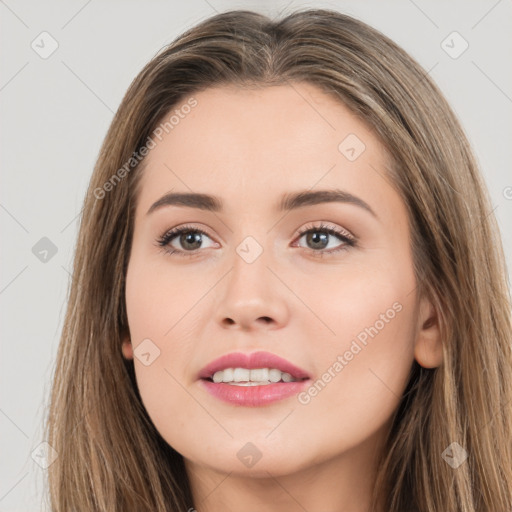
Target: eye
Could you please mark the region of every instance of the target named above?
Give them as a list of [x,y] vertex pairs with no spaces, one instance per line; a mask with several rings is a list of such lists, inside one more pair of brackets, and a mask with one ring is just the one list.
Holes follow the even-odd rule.
[[[347,231],[340,228],[321,223],[317,226],[313,225],[306,226],[297,233],[299,242],[304,237],[309,247],[305,247],[313,256],[322,257],[326,254],[330,255],[356,246],[356,238]],[[206,247],[203,246],[204,238],[211,239],[205,231],[192,225],[184,225],[165,232],[156,242],[159,247],[163,248],[166,253],[174,255],[192,257],[200,252],[199,249]],[[339,246],[330,247],[332,238],[335,238],[342,242]],[[216,247],[215,242],[209,247]],[[180,246],[176,248],[176,243]]]
[[[180,256],[192,256],[197,253],[197,250],[200,249],[205,237],[210,238],[206,232],[196,227],[185,225],[170,230],[165,233],[157,240],[157,244],[170,254],[176,254]],[[177,242],[181,247],[176,248],[173,243]]]
[[[307,244],[310,246],[306,247],[314,256],[323,257],[325,253],[329,255],[356,246],[356,239],[347,231],[321,223],[319,226],[309,225],[298,232],[299,240],[305,238]],[[342,244],[334,247],[335,248],[329,247],[332,237],[334,237],[343,242]],[[329,248],[331,250],[325,250]]]

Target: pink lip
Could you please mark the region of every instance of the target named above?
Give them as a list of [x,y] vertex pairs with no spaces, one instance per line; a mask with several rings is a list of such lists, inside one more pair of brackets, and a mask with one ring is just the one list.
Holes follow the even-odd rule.
[[283,383],[274,383],[266,385],[252,386],[247,387],[232,385],[225,383],[214,383],[208,380],[201,379],[199,382],[207,391],[215,397],[223,401],[233,405],[251,407],[258,407],[270,404],[297,394],[302,391],[309,385],[309,379],[295,382]]
[[248,369],[265,368],[273,368],[278,369],[283,372],[289,373],[294,379],[306,379],[311,377],[305,370],[297,367],[288,361],[274,354],[267,352],[261,351],[248,354],[239,352],[234,352],[223,356],[215,360],[210,363],[200,371],[198,378],[205,379],[212,377],[215,372],[229,368],[244,368]]
[[[228,354],[213,361],[199,372],[199,383],[211,394],[221,400],[234,405],[250,407],[260,407],[287,398],[298,393],[306,387],[310,378],[309,374],[304,370],[281,358],[268,352],[256,352],[251,354],[237,353]],[[256,386],[238,386],[225,383],[215,383],[209,380],[215,372],[229,368],[237,367],[250,369],[259,368],[275,368],[292,375],[298,381],[286,383],[282,382]]]

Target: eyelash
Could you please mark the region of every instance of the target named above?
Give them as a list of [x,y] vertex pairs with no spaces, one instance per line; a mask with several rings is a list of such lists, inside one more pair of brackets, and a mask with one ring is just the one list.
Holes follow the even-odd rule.
[[[296,233],[296,238],[300,239],[306,234],[313,232],[324,232],[340,239],[344,244],[335,249],[327,250],[323,249],[317,250],[305,248],[313,256],[323,258],[326,254],[330,255],[344,251],[357,246],[356,238],[346,232],[321,223],[319,226],[311,225],[306,225],[303,229]],[[181,257],[194,257],[199,249],[192,251],[184,251],[176,249],[172,249],[168,246],[172,240],[183,233],[191,232],[200,234],[212,238],[203,230],[191,225],[184,225],[173,229],[166,232],[156,240],[158,246],[164,250],[164,252],[170,255],[177,255]]]

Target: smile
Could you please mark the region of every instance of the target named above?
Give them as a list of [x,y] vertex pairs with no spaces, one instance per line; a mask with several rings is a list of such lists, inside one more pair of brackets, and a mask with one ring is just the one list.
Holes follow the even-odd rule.
[[252,354],[238,353],[230,353],[215,360],[206,366],[199,374],[200,385],[207,391],[216,398],[233,405],[251,407],[257,407],[267,405],[285,399],[298,393],[306,387],[310,377],[308,373],[288,361],[268,352],[257,352]]

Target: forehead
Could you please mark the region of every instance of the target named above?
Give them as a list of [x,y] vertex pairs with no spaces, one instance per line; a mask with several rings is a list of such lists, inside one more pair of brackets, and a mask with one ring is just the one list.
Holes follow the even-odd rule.
[[226,86],[210,88],[185,98],[164,117],[164,122],[173,115],[172,123],[162,126],[160,138],[152,138],[156,144],[145,158],[138,207],[146,212],[153,202],[169,190],[206,193],[225,198],[226,208],[234,213],[248,205],[272,206],[283,193],[314,188],[340,188],[365,197],[367,202],[381,202],[386,194],[393,194],[390,185],[386,183],[385,167],[389,161],[387,153],[371,129],[342,103],[309,83],[296,83],[281,86],[245,88]]

